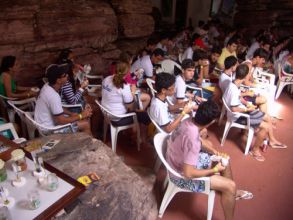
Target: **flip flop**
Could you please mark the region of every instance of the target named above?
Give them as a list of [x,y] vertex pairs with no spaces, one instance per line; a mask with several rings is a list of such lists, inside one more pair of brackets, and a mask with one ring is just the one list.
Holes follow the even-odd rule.
[[260,162],[264,162],[265,160],[265,159],[261,154],[257,155],[255,154],[251,151],[248,153],[255,159]]
[[238,190],[241,191],[243,194],[240,196],[238,196],[234,199],[236,200],[245,199],[243,200],[248,200],[253,198],[253,194],[251,192],[243,190]]
[[283,144],[279,144],[275,143],[277,144],[270,144],[269,146],[273,148],[280,149],[286,149],[287,147],[287,146]]

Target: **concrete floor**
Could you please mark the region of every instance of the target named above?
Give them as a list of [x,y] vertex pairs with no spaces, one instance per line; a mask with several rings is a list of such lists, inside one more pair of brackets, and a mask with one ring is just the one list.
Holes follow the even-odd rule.
[[[286,149],[275,149],[269,148],[265,154],[266,162],[258,162],[250,156],[244,156],[243,151],[239,146],[241,142],[239,131],[238,129],[232,129],[229,134],[223,148],[220,145],[219,139],[223,133],[224,125],[218,127],[215,123],[209,130],[209,135],[211,140],[219,150],[227,152],[231,157],[231,162],[234,179],[239,189],[245,189],[251,191],[254,195],[253,200],[247,200],[237,201],[234,218],[236,220],[288,220],[293,219],[293,189],[291,188],[293,183],[293,162],[292,158],[293,152],[293,113],[292,115],[293,100],[284,92],[274,106],[272,106],[283,120],[277,120],[277,129],[274,130],[277,138],[289,147]],[[179,193],[172,199],[163,216],[162,220],[177,220],[206,219],[207,205],[207,196],[202,194],[184,193]],[[155,160],[155,150],[149,145],[143,145],[140,152],[137,152],[135,142],[130,139],[127,135],[120,134],[117,147],[117,154],[123,156],[126,164],[133,166],[140,166],[153,167]],[[165,170],[162,166],[157,176],[157,182],[155,189],[159,205],[163,196],[162,188],[162,184],[165,174]],[[222,208],[220,202],[220,196],[217,194],[213,214],[213,220],[219,220],[224,219]],[[107,142],[110,147],[110,137]]]

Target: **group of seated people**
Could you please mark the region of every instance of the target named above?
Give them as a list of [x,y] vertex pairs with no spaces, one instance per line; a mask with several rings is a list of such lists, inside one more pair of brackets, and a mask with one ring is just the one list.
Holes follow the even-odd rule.
[[[136,56],[127,51],[121,53],[119,60],[111,66],[110,74],[102,81],[102,97],[101,104],[114,114],[121,115],[131,112],[136,112],[144,143],[148,143],[147,127],[151,122],[150,117],[169,136],[166,157],[172,168],[184,175],[185,179],[181,179],[171,176],[171,180],[178,186],[197,192],[203,191],[203,182],[191,180],[196,177],[211,176],[211,189],[221,192],[221,199],[226,219],[232,219],[235,205],[235,199],[251,199],[253,194],[244,190],[236,190],[229,165],[224,167],[220,162],[212,164],[210,156],[224,154],[215,150],[214,145],[208,138],[207,129],[220,115],[219,104],[222,98],[232,112],[238,112],[250,115],[250,125],[255,129],[256,139],[249,152],[252,157],[258,161],[266,161],[261,151],[265,139],[272,148],[286,148],[287,146],[278,141],[274,134],[274,124],[267,110],[267,101],[265,97],[253,94],[248,90],[242,91],[241,87],[254,87],[253,74],[256,68],[262,68],[268,59],[269,53],[269,44],[264,38],[259,38],[260,43],[255,43],[248,51],[246,60],[238,60],[236,51],[240,40],[236,34],[226,39],[222,50],[217,47],[208,45],[205,31],[200,31],[193,37],[186,37],[188,33],[184,31],[174,38],[170,39],[164,35],[157,41],[150,39],[144,49]],[[85,103],[83,96],[84,91],[88,84],[88,80],[84,77],[77,87],[77,77],[83,67],[74,62],[74,56],[72,50],[63,50],[55,62],[47,67],[45,75],[48,81],[38,93],[24,87],[16,86],[13,75],[15,70],[15,57],[7,56],[2,59],[0,75],[0,94],[8,97],[22,99],[37,96],[34,118],[38,123],[48,127],[52,127],[69,123],[74,132],[83,131],[91,135],[90,119],[93,113],[91,106]],[[180,60],[177,54],[174,62],[180,63],[181,69],[177,76],[167,72],[157,72],[158,67],[165,58],[173,59],[174,51],[182,45]],[[285,44],[289,51],[283,58],[283,70],[292,74],[292,38]],[[214,86],[212,96],[202,97],[200,92],[205,79],[210,79]],[[133,123],[133,117],[121,118],[123,119],[112,118],[111,123],[115,126],[121,126]],[[81,104],[84,110],[77,112],[69,110],[63,107],[63,103],[70,104]],[[146,78],[154,80],[155,96],[152,97],[146,85]],[[247,123],[244,117],[237,117],[234,121],[241,124]],[[69,132],[68,128],[63,128],[62,133]],[[244,131],[243,138],[248,135]]]

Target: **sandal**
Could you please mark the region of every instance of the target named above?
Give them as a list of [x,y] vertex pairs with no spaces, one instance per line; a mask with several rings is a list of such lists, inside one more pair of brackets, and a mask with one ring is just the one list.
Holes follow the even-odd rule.
[[280,149],[285,149],[288,147],[284,144],[279,144],[275,143],[277,144],[270,144],[269,146],[273,148]]
[[242,193],[240,194],[242,195],[236,196],[235,200],[240,200],[241,199],[248,200],[253,198],[253,194],[251,192],[243,190],[237,190]]
[[265,160],[264,155],[263,157],[260,153],[258,154],[253,153],[255,152],[250,151],[249,154],[255,159],[260,162],[264,162]]

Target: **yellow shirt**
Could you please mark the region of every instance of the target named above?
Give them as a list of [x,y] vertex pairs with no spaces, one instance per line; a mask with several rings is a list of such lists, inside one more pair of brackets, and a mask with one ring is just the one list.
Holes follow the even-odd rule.
[[229,52],[226,47],[222,49],[222,52],[218,60],[218,64],[223,65],[224,67],[224,62],[227,57],[231,56],[235,56],[237,58],[235,50],[233,53],[231,53]]

